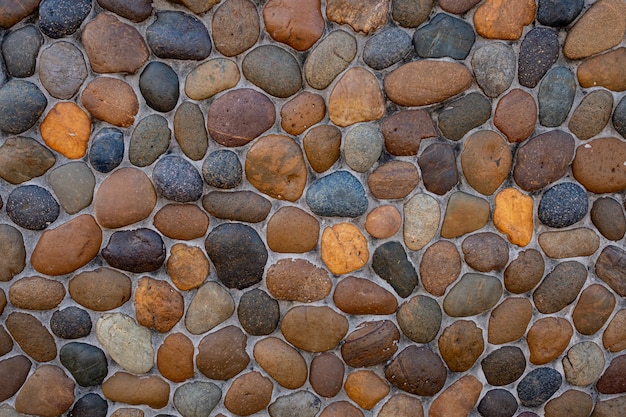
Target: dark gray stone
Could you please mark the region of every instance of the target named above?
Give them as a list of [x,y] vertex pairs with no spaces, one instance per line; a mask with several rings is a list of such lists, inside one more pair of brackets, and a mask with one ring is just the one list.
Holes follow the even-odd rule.
[[413,291],[417,285],[418,281],[417,274],[414,267],[408,259],[406,252],[402,245],[398,242],[390,241],[376,248],[372,258],[372,267],[377,274],[391,285],[398,295],[404,298],[408,297]]
[[563,66],[559,66],[550,70],[545,76],[540,85],[538,94],[539,120],[541,124],[546,127],[558,127],[564,122],[569,113],[573,103],[577,84],[574,74],[567,68]]
[[160,112],[168,112],[174,109],[178,101],[179,95],[179,81],[176,72],[168,65],[162,62],[152,61],[144,68],[139,79],[139,87],[142,95],[146,101],[147,105],[153,109]]
[[456,18],[444,13],[439,13],[434,17],[424,26],[416,30],[413,36],[413,44],[418,55],[424,58],[437,58],[448,57],[460,60],[465,59],[469,53],[475,41],[475,34],[471,25],[463,20]]
[[534,88],[556,61],[559,55],[560,47],[557,33],[553,29],[542,27],[537,27],[528,32],[521,44],[518,62],[518,80],[521,85],[530,88]]
[[175,407],[182,417],[209,417],[211,412],[220,401],[222,394],[221,389],[215,384],[211,382],[199,381],[193,381],[180,386],[174,391],[173,402]]
[[626,95],[620,99],[620,100],[614,110],[612,118],[612,123],[616,131],[622,136],[626,139]]
[[15,188],[9,195],[7,199],[6,210],[8,216],[17,225],[30,230],[42,230],[46,228],[58,218],[60,210],[60,206],[49,191],[36,185],[26,185]]
[[505,346],[488,354],[481,362],[481,366],[488,383],[494,386],[502,386],[510,384],[518,380],[524,373],[526,366],[526,359],[521,349],[515,346]]
[[93,393],[88,393],[76,401],[73,407],[68,414],[68,417],[106,417],[108,409],[108,405],[107,401],[97,394]]
[[357,217],[365,213],[368,207],[368,201],[363,186],[356,177],[346,171],[337,171],[313,182],[306,191],[306,202],[310,209],[317,215],[331,217]]
[[403,27],[414,28],[426,21],[429,16],[434,4],[434,0],[392,0],[391,7],[392,18]]
[[159,115],[153,114],[146,117],[139,122],[135,128],[131,137],[128,156],[131,163],[136,166],[141,167],[149,166],[157,160],[168,149],[171,137],[171,131],[165,118]]
[[101,385],[108,373],[108,364],[105,353],[98,347],[86,343],[70,342],[62,347],[60,351],[59,358],[64,367],[70,372],[78,384],[84,387]]
[[485,394],[479,403],[478,408],[478,412],[484,417],[512,417],[517,410],[518,406],[517,400],[515,398],[509,391],[502,389],[492,389]]
[[2,43],[2,52],[8,73],[13,76],[21,78],[33,75],[35,71],[37,56],[40,48],[43,43],[43,37],[35,25],[28,25],[7,34]]
[[201,175],[198,171],[190,162],[183,158],[175,155],[167,155],[159,160],[155,165],[152,175],[153,182],[158,193],[165,198],[181,203],[196,201],[202,196],[203,183]]
[[290,394],[279,397],[269,406],[268,410],[270,417],[289,417],[293,416],[306,417],[315,417],[321,408],[321,402],[319,398],[307,391],[301,390],[303,391],[297,391]]
[[156,13],[156,20],[146,29],[146,39],[149,46],[152,51],[157,57],[165,59],[192,60],[202,60],[209,56],[212,48],[211,40],[206,26],[195,16],[178,11],[162,11]]
[[467,132],[487,122],[491,116],[492,112],[491,101],[480,93],[470,93],[452,102],[443,109],[438,118],[438,126],[442,133],[446,138],[457,141],[463,138]]
[[623,206],[617,201],[609,197],[604,197],[594,201],[590,214],[591,220],[598,230],[605,238],[616,241],[621,240],[626,232],[626,218],[624,214]]
[[6,83],[0,90],[0,130],[10,134],[19,134],[31,128],[37,121],[47,106],[47,100],[45,96],[36,85],[27,81],[13,79]]
[[558,264],[545,278],[533,293],[533,299],[536,309],[543,314],[548,314],[557,313],[575,301],[579,294],[587,278],[588,273],[586,267],[582,264],[576,261],[566,261]]
[[244,59],[241,65],[243,74],[248,81],[259,87],[269,94],[281,98],[285,98],[294,94],[300,90],[302,86],[302,76],[298,62],[293,55],[286,51],[286,50],[274,45],[261,45],[249,52]]
[[98,0],[98,4],[103,8],[108,10],[132,21],[136,22],[140,22],[150,17],[152,10],[152,0]]
[[542,196],[538,207],[538,216],[541,222],[549,227],[560,228],[566,227],[574,224],[581,220],[586,216],[588,208],[588,202],[587,195],[584,189],[575,183],[560,183],[549,188]]
[[259,289],[254,289],[245,293],[241,296],[237,310],[237,316],[242,327],[249,335],[258,336],[269,335],[277,328],[280,318],[280,310],[278,301],[274,299],[264,291]]
[[108,173],[120,165],[124,155],[124,135],[122,131],[116,128],[103,128],[94,136],[89,153],[89,162],[95,170],[104,173]]
[[404,31],[398,28],[389,28],[373,35],[366,43],[363,50],[363,60],[367,65],[376,70],[381,70],[403,60],[411,51],[412,44],[411,37]]
[[143,228],[132,230],[117,231],[112,234],[106,247],[101,251],[101,255],[109,265],[122,270],[138,273],[155,271],[160,268],[165,260],[166,255],[165,246],[163,240],[159,234],[151,229]]
[[243,171],[241,163],[236,153],[228,150],[217,150],[208,155],[203,163],[202,170],[202,175],[206,183],[211,186],[222,189],[230,189],[236,187],[241,183],[243,175]]
[[72,34],[78,30],[84,20],[90,12],[92,4],[91,0],[43,0],[39,6],[39,29],[46,35],[55,39],[64,37]]
[[7,224],[0,224],[0,251],[3,255],[0,259],[0,281],[6,282],[11,280],[14,276],[18,274],[25,268],[26,262],[26,250],[21,232],[16,228]]
[[537,20],[542,24],[547,26],[558,27],[566,26],[573,22],[583,9],[584,5],[584,0],[538,0]]
[[85,337],[91,333],[92,327],[92,321],[86,310],[73,306],[68,307],[54,312],[51,317],[50,322],[50,330],[58,337],[64,339],[75,339]]
[[523,406],[530,407],[538,407],[547,401],[560,387],[562,383],[562,376],[558,371],[552,368],[542,367],[532,371],[521,380],[517,387],[518,398]]

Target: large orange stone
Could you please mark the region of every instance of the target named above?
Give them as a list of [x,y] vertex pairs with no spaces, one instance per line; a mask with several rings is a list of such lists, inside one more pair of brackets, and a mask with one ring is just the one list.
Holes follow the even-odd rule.
[[182,382],[194,376],[194,366],[193,362],[194,350],[193,342],[186,336],[182,333],[172,333],[166,337],[161,345],[158,349],[156,363],[161,375],[174,382]]
[[510,242],[519,246],[525,246],[530,242],[533,232],[533,198],[523,194],[515,188],[506,188],[499,192],[495,198],[495,207],[493,217],[494,224],[499,231],[505,234]]
[[384,99],[377,79],[372,73],[361,67],[353,67],[346,72],[337,83],[331,92],[328,104],[328,112],[331,120],[336,126],[345,127],[357,123],[381,119],[385,112],[385,108]]
[[325,229],[322,235],[321,246],[321,259],[332,273],[338,275],[345,274],[362,268],[367,262],[369,258],[368,244],[366,239],[357,226],[350,223],[340,223]]
[[91,132],[91,118],[78,106],[72,102],[59,102],[50,110],[40,126],[40,131],[42,138],[48,147],[62,154],[70,159],[75,159],[82,158],[86,152]]
[[482,5],[478,7],[474,15],[474,25],[478,34],[483,37],[489,39],[517,40],[521,37],[524,27],[533,22],[536,11],[536,5],[535,0],[486,0]]

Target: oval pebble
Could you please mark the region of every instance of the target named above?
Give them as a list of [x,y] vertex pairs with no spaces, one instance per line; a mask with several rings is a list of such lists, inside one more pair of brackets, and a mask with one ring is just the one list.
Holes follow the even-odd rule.
[[11,303],[17,308],[29,310],[49,310],[54,308],[60,304],[65,295],[65,288],[60,282],[42,277],[33,276],[22,278],[14,282],[9,289],[8,293],[8,297]]
[[345,336],[348,330],[348,322],[345,317],[327,306],[295,306],[288,310],[283,317],[280,328],[285,339],[290,343],[296,347],[309,352],[322,352],[334,349]]
[[353,175],[347,171],[338,171],[318,179],[310,184],[306,192],[306,202],[312,212],[320,216],[335,217],[357,217],[363,214],[367,211],[368,203],[363,186],[359,180]]
[[374,321],[360,323],[355,330],[346,337],[341,346],[341,354],[347,365],[357,368],[362,367],[368,367],[383,363],[392,357],[397,351],[397,345],[400,340],[400,332],[394,323],[388,320]]
[[[568,123],[568,128],[581,140],[588,140],[600,133],[608,123],[611,118],[611,111],[613,107],[614,100],[612,94],[606,90],[601,89],[592,91],[584,97],[572,114]],[[618,105],[613,115],[613,120],[619,118]],[[616,130],[620,131],[614,123]]]
[[193,334],[202,334],[212,329],[230,317],[235,312],[235,303],[231,295],[221,286],[216,282],[212,281],[207,283],[200,287],[189,303],[185,316],[185,326],[188,331]]
[[567,68],[562,66],[558,66],[550,70],[543,79],[539,87],[538,97],[539,119],[541,125],[548,127],[558,127],[565,121],[571,109],[576,91],[576,83],[574,74]]
[[168,65],[164,63],[156,61],[151,61],[143,70],[139,78],[139,87],[142,95],[146,101],[146,104],[153,109],[160,112],[168,112],[174,109],[177,103],[179,96],[179,81],[176,72]]
[[535,369],[525,376],[520,382],[517,387],[518,398],[523,406],[530,407],[537,407],[543,404],[555,394],[561,386],[563,378],[557,370],[546,367],[541,367]]
[[180,203],[185,203],[198,200],[202,195],[202,177],[196,168],[188,161],[180,156],[172,155],[168,155],[158,160],[154,167],[152,174],[152,178],[156,189],[164,198]]
[[411,51],[411,38],[402,30],[398,28],[390,28],[374,34],[366,43],[363,50],[363,60],[367,65],[376,70],[382,70],[395,64],[405,58]]
[[124,154],[124,135],[121,130],[114,128],[104,128],[95,134],[89,152],[89,161],[92,167],[98,172],[107,173],[118,167],[122,161]]
[[479,403],[477,409],[481,416],[486,417],[512,417],[518,409],[518,404],[516,399],[509,391],[502,389],[492,389],[485,394]]
[[557,32],[549,28],[541,27],[537,27],[528,32],[525,36],[521,44],[520,48],[518,70],[518,79],[521,85],[530,88],[534,88],[557,60],[559,53],[559,42]]
[[570,226],[581,220],[586,216],[588,207],[588,201],[587,196],[583,188],[574,183],[560,183],[549,188],[542,196],[538,208],[537,214],[541,222],[550,227],[559,228]]
[[64,367],[70,372],[79,385],[85,387],[101,385],[108,373],[108,363],[105,354],[100,348],[86,343],[70,342],[62,347],[60,351],[59,358]]
[[146,30],[146,38],[148,45],[152,51],[157,57],[165,59],[190,60],[202,60],[209,56],[212,46],[208,30],[201,20],[192,15],[179,11],[161,11],[156,13],[156,19]]
[[422,295],[418,295],[413,297],[401,305],[396,314],[396,319],[403,334],[416,343],[428,343],[434,340],[440,329],[442,320],[442,311],[436,300],[430,297]]
[[594,139],[580,146],[576,150],[576,154],[572,163],[572,172],[577,181],[583,185],[588,191],[599,194],[604,193],[619,192],[626,189],[626,165],[623,163],[626,159],[626,141],[613,137],[604,137],[602,138]]
[[383,138],[379,131],[369,124],[360,124],[348,131],[345,135],[343,140],[344,154],[344,158],[347,165],[353,170],[357,172],[364,172],[369,170],[380,157],[383,147]]
[[103,258],[113,267],[127,271],[137,273],[154,271],[160,268],[164,261],[166,256],[165,245],[160,235],[156,232],[147,228],[138,228],[140,229],[118,231],[114,232],[111,236],[106,246],[101,252]]
[[310,52],[304,64],[304,75],[308,84],[315,89],[322,90],[329,86],[337,76],[347,68],[356,56],[357,50],[357,42],[355,38],[347,32],[342,30],[337,30],[330,33],[320,41],[316,47]]
[[372,268],[376,273],[379,276],[390,284],[394,290],[400,297],[405,298],[411,295],[418,283],[417,273],[413,265],[410,261],[404,248],[399,242],[391,241],[383,244],[376,248],[372,257]]
[[[122,313],[108,313],[101,316],[96,323],[96,335],[100,343],[104,349],[115,362],[128,371],[137,374],[143,374],[148,372],[154,365],[154,350],[152,344],[152,337],[150,331],[146,328],[137,324],[137,322],[129,316]],[[106,396],[106,392],[103,386],[103,391]]]
[[45,96],[36,85],[28,81],[12,79],[0,88],[0,130],[10,134],[19,134],[31,128],[43,113],[47,105],[47,100]]
[[251,359],[246,351],[247,337],[237,326],[229,325],[218,330],[203,337],[199,343],[195,361],[197,369],[207,378],[219,380],[226,380],[235,376],[245,369]]
[[132,286],[130,278],[121,272],[108,268],[99,268],[92,271],[85,271],[81,272],[72,278],[69,282],[68,288],[70,295],[74,301],[87,308],[96,311],[106,311],[114,309],[121,306],[129,300],[131,296]]
[[474,43],[476,36],[472,27],[469,23],[457,18],[444,13],[438,13],[429,20],[427,24],[419,28],[414,32],[413,39],[413,44],[418,55],[423,58],[438,58],[449,57],[456,60],[462,60],[467,57]]
[[416,395],[429,397],[434,395],[442,389],[447,379],[447,371],[440,357],[427,347],[419,347],[415,345],[410,345],[402,350],[396,357],[385,366],[384,373],[387,380],[394,386],[403,391]]
[[15,188],[9,195],[6,204],[6,212],[10,219],[17,225],[30,230],[42,230],[46,228],[58,218],[60,211],[60,206],[49,191],[37,185],[26,185]]
[[139,121],[132,134],[128,151],[128,158],[132,164],[138,167],[145,167],[151,165],[163,154],[164,154],[170,145],[171,133],[167,120],[161,115],[152,114]]
[[242,71],[247,80],[259,87],[269,94],[276,97],[285,98],[295,94],[302,86],[302,77],[299,65],[295,58],[290,53],[283,49],[274,45],[263,45],[254,49],[247,54],[241,64]]
[[97,394],[93,393],[88,393],[77,400],[69,413],[76,417],[106,417],[108,409],[108,405],[107,401]]
[[499,42],[493,42],[485,45],[476,50],[472,56],[471,63],[477,83],[488,97],[492,98],[497,97],[510,87],[514,79],[517,67],[517,60],[513,48],[505,43]]
[[236,86],[240,79],[240,73],[237,64],[232,60],[221,58],[216,58],[201,64],[192,70],[187,76],[185,83],[185,92],[187,96],[193,100],[202,100],[207,99],[223,91],[227,90]]
[[183,153],[190,159],[194,161],[202,160],[208,148],[208,136],[205,124],[205,117],[197,104],[186,101],[177,107],[174,117],[174,136]]
[[28,77],[34,74],[35,70],[36,60],[40,48],[43,43],[43,37],[35,25],[28,25],[8,33],[4,38],[2,44],[2,51],[6,67],[9,74],[15,77],[22,78]]
[[222,396],[222,391],[217,385],[211,382],[201,381],[193,381],[180,386],[174,391],[173,402],[176,409],[183,417],[205,417],[209,416],[211,412],[217,405]]
[[260,31],[260,21],[259,14],[255,5],[251,0],[226,0],[217,8],[213,14],[211,33],[216,49],[225,56],[232,57],[241,54],[253,46],[257,42]]
[[277,328],[280,318],[279,302],[260,289],[253,289],[243,294],[240,299],[237,308],[237,316],[242,327],[249,335],[258,336],[269,335]]
[[27,313],[19,312],[14,311],[7,316],[5,323],[6,327],[10,334],[20,347],[29,357],[38,362],[47,362],[51,361],[57,357],[57,348],[52,335],[35,316]]
[[76,339],[88,336],[92,330],[92,322],[89,313],[82,309],[74,306],[70,306],[63,309],[55,311],[50,318],[50,330],[58,337],[64,339]]
[[585,386],[596,382],[604,370],[605,364],[604,352],[596,343],[589,341],[583,341],[572,346],[562,360],[563,368],[566,380],[569,384],[577,386]]
[[80,26],[92,9],[92,0],[43,0],[39,7],[39,27],[44,34],[54,39],[64,37],[73,34]]
[[520,348],[516,346],[504,346],[488,354],[481,362],[481,367],[486,379],[489,384],[496,386],[502,386],[507,385],[516,381],[523,375],[526,367],[526,359],[524,354]]
[[294,348],[281,339],[274,337],[268,337],[255,343],[253,350],[254,357],[258,365],[271,377],[280,385],[289,389],[296,389],[301,387],[306,382],[308,375],[307,365],[301,354]]
[[19,184],[40,176],[44,174],[55,164],[56,160],[55,156],[47,147],[33,139],[21,136],[7,138],[0,148],[0,178],[12,184]]
[[321,400],[307,390],[300,390],[287,395],[279,396],[268,408],[268,410],[270,417],[287,417],[295,415],[303,417],[315,417],[321,408]]
[[567,261],[558,264],[544,279],[537,289],[533,292],[533,300],[536,307],[541,313],[548,314],[558,312],[574,301],[577,297],[587,278],[587,270],[584,265],[576,261]]
[[498,302],[502,294],[502,286],[500,280],[495,277],[479,274],[471,273],[467,273],[453,286],[444,299],[443,303],[443,307],[446,313],[453,317],[465,317],[479,314],[488,310]]

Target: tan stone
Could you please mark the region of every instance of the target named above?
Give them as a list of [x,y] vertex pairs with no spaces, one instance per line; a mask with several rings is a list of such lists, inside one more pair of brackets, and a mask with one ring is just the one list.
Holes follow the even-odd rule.
[[323,232],[321,242],[321,258],[324,263],[331,272],[336,275],[342,275],[360,269],[368,262],[369,258],[368,242],[358,227],[350,223],[340,223],[333,226],[327,227]]
[[620,309],[614,316],[609,323],[604,332],[602,338],[603,346],[611,352],[618,352],[626,349],[626,309]]
[[360,278],[352,276],[348,276],[340,281],[336,286],[333,296],[333,300],[337,308],[348,314],[359,315],[363,314],[382,315],[392,314],[396,312],[398,305],[396,297],[390,292],[377,284],[368,279]]
[[436,398],[435,398],[430,407],[429,414],[430,417],[467,417],[476,404],[480,395],[482,388],[481,382],[475,377],[471,375],[465,375],[453,383]]
[[503,96],[499,101],[496,107],[493,120],[494,125],[508,138],[509,142],[522,142],[528,138],[534,131],[538,115],[537,105],[532,95],[525,91],[520,89],[513,89]]
[[326,113],[326,107],[324,99],[322,96],[305,91],[296,96],[283,105],[280,111],[281,119],[281,126],[284,131],[292,135],[298,135],[302,133],[310,127],[322,121]]
[[248,416],[264,409],[269,405],[272,396],[273,386],[272,381],[263,376],[258,372],[254,371],[240,376],[235,379],[229,388],[224,398],[224,405],[230,412],[239,416]]
[[304,302],[318,301],[324,299],[330,292],[332,288],[332,282],[327,271],[303,259],[290,259],[281,259],[269,267],[266,273],[266,283],[269,293],[275,298],[279,300],[284,300]]
[[186,336],[182,333],[172,333],[167,336],[159,347],[157,353],[156,361],[157,367],[161,375],[171,381],[176,382],[182,382],[194,376],[194,366],[193,362],[194,350],[193,342]]
[[7,29],[14,25],[37,10],[41,0],[3,0],[0,10],[0,27]]
[[489,218],[490,210],[489,203],[484,199],[462,192],[456,192],[449,197],[441,230],[441,237],[446,238],[451,238],[458,237],[481,228],[486,224]]
[[484,195],[489,195],[493,194],[509,175],[512,163],[512,155],[507,143],[498,133],[488,130],[480,130],[470,135],[465,141],[463,149],[461,153],[461,166],[466,179],[472,188]]
[[192,70],[187,76],[185,83],[185,92],[187,96],[193,100],[202,100],[210,98],[219,93],[234,87],[237,85],[240,79],[240,72],[238,66],[234,61],[223,58],[216,58],[203,63]]
[[111,417],[144,417],[144,411],[139,409],[126,407],[124,408],[120,408],[114,411],[111,415]]
[[68,290],[73,300],[85,307],[95,311],[106,311],[114,309],[121,306],[130,299],[132,290],[132,284],[130,278],[124,274],[113,269],[105,268],[99,268],[92,271],[85,271],[80,273],[69,281]]
[[170,250],[170,256],[167,261],[166,265],[167,273],[174,284],[180,291],[187,291],[199,287],[206,280],[209,275],[210,269],[209,261],[200,247],[190,246],[181,243],[177,243],[172,246]]
[[459,94],[469,88],[472,83],[472,77],[468,68],[463,64],[452,62],[425,59],[404,64],[387,75],[384,80],[384,89],[388,98],[395,103],[402,106],[423,106],[437,103]]
[[605,137],[592,140],[578,147],[572,165],[572,172],[575,178],[589,191],[595,193],[610,193],[623,191],[626,187],[626,165],[623,164],[626,160],[626,141],[613,137]]
[[73,218],[55,229],[47,230],[42,233],[33,251],[31,258],[31,263],[34,269],[43,274],[56,276],[70,273],[87,264],[98,255],[102,241],[102,231],[92,216],[87,213]]
[[587,59],[578,66],[577,72],[577,76],[579,83],[582,88],[589,88],[601,86],[606,88],[612,91],[621,92],[626,90],[626,48],[622,47]]
[[74,402],[75,398],[74,391],[75,385],[72,379],[66,375],[62,369],[53,365],[41,365],[35,371],[27,380],[18,394],[15,400],[15,410],[20,413],[45,417],[53,417],[60,416],[68,410]]
[[473,17],[475,29],[480,36],[489,39],[518,40],[522,35],[524,27],[530,24],[534,19],[537,7],[534,0],[521,0],[517,1],[497,0],[488,0],[476,9]]
[[495,206],[493,216],[493,223],[500,232],[506,235],[510,243],[523,247],[529,244],[534,230],[533,215],[533,199],[514,188],[505,188],[498,193],[495,198]]
[[344,384],[344,388],[348,397],[358,404],[362,409],[370,410],[389,393],[390,388],[386,381],[384,380],[374,372],[369,370],[360,370],[352,372],[348,375]]
[[269,0],[265,5],[263,9],[263,17],[266,30],[274,40],[284,43],[299,51],[304,51],[310,48],[323,35],[325,24],[321,11],[321,4],[320,0]]
[[202,334],[212,329],[232,316],[235,310],[235,303],[230,293],[216,281],[210,281],[205,284],[197,291],[188,307],[185,317],[185,326],[190,333],[195,334]]
[[361,67],[354,67],[345,72],[333,88],[328,99],[328,111],[330,119],[334,124],[340,127],[344,127],[352,125],[356,123],[377,120],[383,117],[385,110],[384,98],[377,79],[372,73]]
[[328,306],[296,306],[287,311],[281,323],[281,331],[285,339],[296,347],[309,352],[322,352],[334,349],[348,332],[348,321],[345,316],[336,312]]
[[48,113],[42,122],[40,127],[40,131],[42,138],[48,147],[60,153],[70,159],[75,159],[82,158],[86,152],[91,132],[91,119],[82,109],[72,102],[58,102]]
[[102,392],[105,397],[111,401],[124,403],[132,405],[146,405],[154,409],[159,409],[164,407],[169,403],[170,385],[161,378],[155,375],[143,376],[138,376],[125,372],[117,372],[102,383]]
[[132,125],[139,110],[139,103],[136,95],[131,86],[125,82],[119,79],[108,77],[97,77],[86,86],[81,95],[81,102],[87,111],[95,118],[120,127],[128,127]]
[[417,398],[404,394],[395,394],[382,406],[378,413],[377,417],[424,417],[424,412],[422,402]]
[[147,277],[143,277],[139,281],[134,295],[134,299],[137,322],[141,325],[153,330],[163,333],[171,330],[182,317],[184,313],[184,303],[182,295],[171,286],[168,282]]
[[389,205],[382,205],[375,208],[367,214],[366,218],[365,227],[366,231],[374,238],[383,239],[389,238],[399,231],[402,224],[402,218],[400,213],[396,207]]
[[536,321],[529,330],[527,336],[527,341],[530,354],[529,361],[536,365],[546,364],[552,361],[565,351],[570,341],[573,334],[573,327],[566,319],[558,317],[546,317]]
[[548,257],[557,259],[584,256],[590,256],[598,250],[600,242],[599,236],[593,230],[586,228],[577,228],[568,230],[549,232],[545,232],[539,235],[538,240],[540,246]]
[[533,307],[530,301],[526,298],[516,298],[512,297],[506,299],[495,308],[491,312],[488,325],[488,342],[492,344],[502,344],[517,341],[523,337],[532,318],[533,312]]
[[[65,295],[65,288],[61,282],[37,276],[33,276],[20,279],[14,282],[9,289],[8,293],[11,304],[17,308],[31,310],[49,310],[60,304]],[[1,306],[3,301],[0,301]]]
[[552,399],[546,403],[544,410],[545,410],[545,417],[588,417],[592,411],[594,403],[592,397],[588,393],[571,389],[566,391],[561,395]]
[[326,15],[328,19],[339,24],[345,23],[351,26],[354,31],[359,32],[370,33],[384,26],[387,22],[387,17],[390,0],[328,0],[326,7]]
[[160,209],[154,216],[153,221],[154,226],[164,235],[172,239],[183,240],[191,240],[204,236],[209,226],[209,216],[195,204],[167,204]]
[[458,278],[461,272],[461,257],[455,245],[449,241],[441,240],[427,248],[422,257],[419,269],[421,282],[425,290],[431,294],[436,296],[440,296],[444,295],[447,288],[451,284]]
[[319,237],[319,221],[314,217],[300,208],[291,206],[286,206],[281,208],[272,215],[267,224],[266,235],[266,240],[269,248],[275,252],[288,253],[301,253],[308,252],[314,249],[317,245]]
[[301,387],[306,382],[308,375],[307,365],[301,354],[295,349],[280,339],[275,337],[268,337],[257,342],[254,347],[253,352],[254,357],[259,366],[271,377],[282,386],[288,389],[296,389]]

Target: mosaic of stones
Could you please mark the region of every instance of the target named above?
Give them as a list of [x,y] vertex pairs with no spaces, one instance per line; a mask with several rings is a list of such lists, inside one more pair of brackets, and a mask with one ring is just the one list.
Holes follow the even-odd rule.
[[175,415],[189,417],[266,415],[312,417],[352,416],[626,417],[626,270],[624,196],[626,185],[626,3],[622,0],[110,0],[0,0],[0,416],[146,417]]

